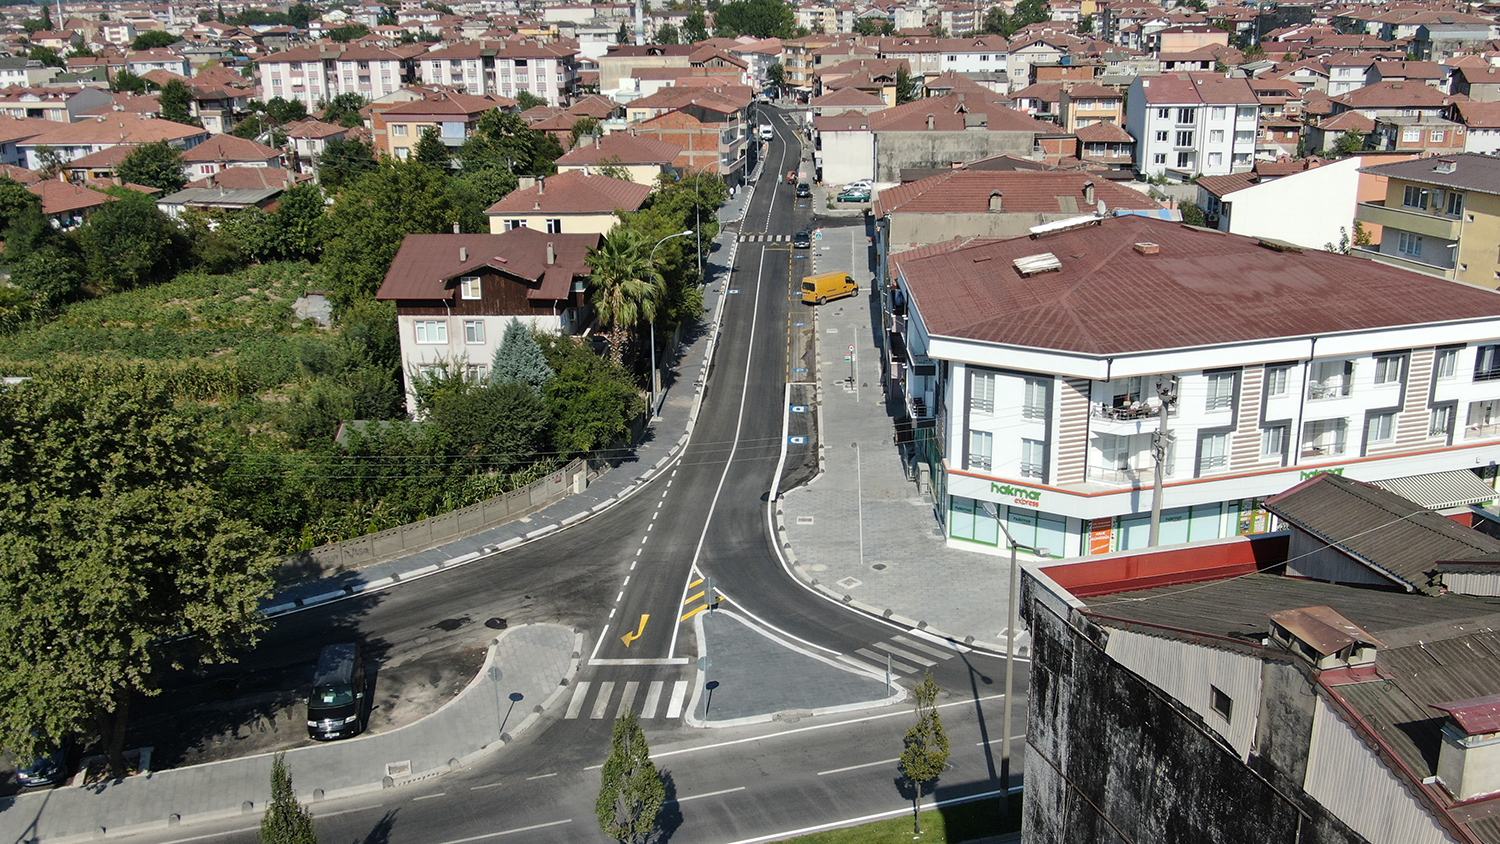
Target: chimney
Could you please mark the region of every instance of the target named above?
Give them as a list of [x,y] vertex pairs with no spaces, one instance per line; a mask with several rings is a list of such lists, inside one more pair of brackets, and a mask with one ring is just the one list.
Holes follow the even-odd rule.
[[456,221],[452,225],[452,230],[455,235],[460,233],[460,223]]
[[988,211],[997,213],[1003,211],[1003,195],[1001,191],[997,190],[993,190],[989,198]]
[[528,190],[536,185],[536,177],[532,176],[520,176],[518,179],[518,190]]
[[927,129],[932,131],[935,127],[935,119],[934,115],[929,113],[927,116]]
[[1436,779],[1455,799],[1462,801],[1500,791],[1500,769],[1495,765],[1500,756],[1500,742],[1495,741],[1500,730],[1500,694],[1480,698],[1436,704],[1431,708],[1448,713],[1442,727]]
[[556,254],[553,242],[548,242],[546,248],[546,262],[548,266],[556,264]]
[[466,246],[461,246],[459,249],[459,259],[460,263],[467,263],[468,259],[468,250]]
[[1376,650],[1384,644],[1327,605],[1301,608],[1268,613],[1271,622],[1269,641],[1279,644],[1320,670],[1336,669],[1375,670]]
[[538,195],[544,195],[545,187],[545,177],[539,177],[537,180]]
[[1084,183],[1084,199],[1087,204],[1091,206],[1095,204],[1095,189],[1094,182],[1090,180]]

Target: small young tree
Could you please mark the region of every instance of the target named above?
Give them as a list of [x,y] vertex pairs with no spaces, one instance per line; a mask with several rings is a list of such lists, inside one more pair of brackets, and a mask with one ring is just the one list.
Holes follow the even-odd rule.
[[279,752],[274,756],[271,777],[271,799],[260,826],[260,844],[317,844],[317,837],[311,812],[297,801],[292,786],[292,778],[284,762],[284,752]]
[[529,386],[539,395],[555,375],[531,331],[514,317],[508,324],[500,346],[493,359],[492,381],[501,382],[513,381]]
[[1333,149],[1334,154],[1338,157],[1345,157],[1356,154],[1364,149],[1366,145],[1366,134],[1352,129],[1345,132],[1336,139]]
[[950,745],[936,707],[936,701],[940,688],[929,671],[922,682],[914,690],[917,723],[906,732],[904,740],[905,746],[899,760],[900,771],[915,787],[914,804],[914,832],[920,835],[920,802],[924,785],[935,779],[946,769],[950,751]]
[[162,88],[159,97],[160,115],[162,119],[187,125],[199,125],[191,113],[193,94],[181,80],[173,79]]
[[596,815],[604,833],[617,841],[643,844],[656,829],[657,819],[665,798],[665,788],[661,777],[649,755],[649,748],[635,712],[628,712],[614,724],[611,754],[603,766],[601,790],[596,805]]
[[435,128],[428,127],[422,133],[411,154],[413,160],[428,166],[445,171],[450,167],[448,150],[441,140]]

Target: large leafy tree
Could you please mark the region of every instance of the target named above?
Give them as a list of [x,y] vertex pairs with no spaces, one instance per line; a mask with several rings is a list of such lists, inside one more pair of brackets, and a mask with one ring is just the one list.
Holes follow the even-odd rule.
[[275,216],[280,224],[282,239],[282,258],[313,260],[322,254],[326,237],[325,231],[327,212],[324,193],[317,184],[304,184],[290,188],[282,194]]
[[554,334],[544,334],[536,338],[556,376],[548,382],[543,396],[554,419],[553,443],[560,455],[580,454],[606,447],[626,436],[631,420],[643,411],[645,403],[629,374],[623,367],[598,355],[578,338]]
[[598,321],[608,333],[612,360],[619,363],[622,359],[626,336],[645,320],[654,319],[665,282],[650,255],[654,245],[641,231],[618,225],[602,241],[597,249],[591,251],[587,259],[592,270],[589,282],[590,301]]
[[187,125],[199,125],[191,112],[193,97],[191,92],[182,80],[172,79],[162,87],[159,97],[160,113],[163,119]]
[[796,16],[791,6],[779,0],[735,0],[722,5],[715,14],[715,34],[724,37],[736,37],[742,35],[749,35],[759,38],[790,38],[794,36],[796,27]]
[[501,166],[516,175],[547,176],[558,172],[554,161],[563,154],[562,146],[549,133],[531,129],[519,115],[492,110],[482,115],[472,136],[460,147],[458,155],[465,171]]
[[899,760],[900,771],[915,787],[914,806],[914,832],[920,836],[920,803],[924,785],[935,779],[946,769],[950,751],[950,743],[943,726],[936,704],[940,688],[929,671],[922,682],[913,691],[917,721],[907,732],[904,738],[904,748]]
[[603,833],[619,841],[643,844],[656,832],[658,816],[665,800],[665,788],[660,774],[651,760],[649,747],[636,715],[632,710],[617,720],[614,726],[611,752],[601,771],[601,789],[596,802],[596,815]]
[[109,291],[126,290],[162,280],[170,275],[175,264],[175,227],[170,219],[157,208],[149,196],[126,189],[119,189],[116,201],[108,203],[94,213],[76,233],[75,238],[84,255],[89,278],[102,289]]
[[345,137],[338,137],[329,141],[317,161],[318,178],[323,187],[331,191],[336,191],[377,168],[373,147],[357,139]]
[[669,45],[674,45],[679,43],[679,32],[676,26],[666,23],[658,27],[656,34],[656,42],[660,44]]
[[701,10],[695,10],[687,16],[684,21],[681,34],[683,42],[691,44],[706,40],[709,36],[706,17]]
[[141,77],[128,70],[120,70],[114,76],[111,83],[114,91],[139,95],[145,93],[148,83]]
[[348,127],[356,127],[362,125],[363,121],[360,111],[366,104],[365,98],[355,92],[346,92],[338,95],[324,104],[323,121]]
[[41,204],[40,197],[28,190],[25,186],[14,180],[7,177],[0,177],[0,231],[8,227],[15,218],[28,209],[39,209]]
[[767,82],[774,87],[778,94],[783,91],[786,85],[786,74],[785,67],[779,62],[775,62],[768,66],[766,72]]
[[131,45],[131,50],[140,51],[168,47],[181,39],[163,30],[149,30],[138,35]]
[[548,105],[546,100],[539,96],[527,90],[522,90],[518,92],[516,99],[518,106],[522,111],[528,110],[535,107]]
[[40,377],[0,392],[0,449],[8,469],[0,475],[0,744],[24,757],[38,752],[39,736],[57,739],[75,733],[98,735],[114,774],[124,775],[123,745],[132,695],[156,693],[161,672],[228,660],[262,628],[257,603],[270,590],[273,565],[263,532],[235,515],[216,489],[225,466],[208,442],[206,428],[175,406],[171,395],[155,379],[71,372],[65,377]]
[[116,173],[125,182],[157,188],[168,194],[181,190],[187,181],[183,169],[181,152],[163,141],[136,146],[118,166]]
[[411,156],[413,160],[425,165],[445,171],[449,169],[449,151],[440,138],[436,129],[428,126],[422,133],[413,149]]
[[32,252],[10,268],[10,282],[30,294],[39,311],[45,313],[51,312],[78,296],[84,285],[83,265],[76,249],[65,239],[60,239],[58,243]]
[[537,453],[546,451],[550,424],[549,414],[542,398],[527,385],[516,381],[474,383],[457,370],[455,365],[453,373],[423,404],[427,419],[444,435],[448,453],[479,460],[482,467],[499,472],[513,472],[532,460]]

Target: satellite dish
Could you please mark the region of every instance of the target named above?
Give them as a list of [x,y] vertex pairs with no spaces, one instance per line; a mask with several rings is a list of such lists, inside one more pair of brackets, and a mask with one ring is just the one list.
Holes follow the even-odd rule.
[[1097,210],[1097,214],[1100,218],[1106,216],[1106,203],[1101,199],[1096,202]]

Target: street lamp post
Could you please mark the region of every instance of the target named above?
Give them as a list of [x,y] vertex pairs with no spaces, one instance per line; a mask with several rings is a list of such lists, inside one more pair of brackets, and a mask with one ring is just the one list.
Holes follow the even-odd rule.
[[1002,817],[1009,818],[1009,797],[1011,757],[1011,728],[1014,664],[1018,599],[1018,584],[1019,564],[1016,552],[1021,549],[1038,556],[1050,556],[1050,549],[1025,546],[1018,544],[1009,533],[1003,521],[997,518],[997,524],[1003,532],[1010,547],[1010,569],[1007,599],[1008,637],[1005,668],[1005,691],[1002,722],[1003,734],[1001,769],[1002,794],[1001,799]]
[[[653,304],[650,320],[651,398],[651,419],[655,420],[658,410],[656,355],[654,327],[655,308]],[[670,239],[691,235],[695,233],[695,229],[689,229],[663,238],[656,243],[652,250],[648,259],[648,263],[654,263],[654,255],[657,248]],[[701,256],[700,258],[700,274],[701,272]]]

